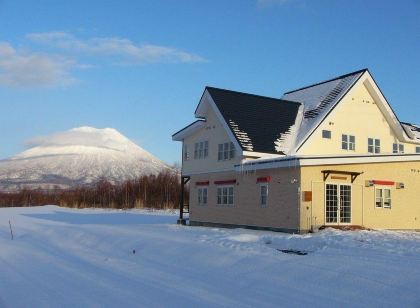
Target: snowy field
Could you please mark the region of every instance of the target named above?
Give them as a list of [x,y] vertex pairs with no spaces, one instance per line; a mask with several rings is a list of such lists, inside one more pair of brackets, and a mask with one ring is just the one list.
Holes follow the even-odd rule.
[[[77,210],[49,206],[45,207],[0,209],[0,307],[251,307],[420,307],[420,233],[411,232],[365,231],[345,232],[329,230],[303,236],[269,232],[238,229],[234,230],[177,226],[175,213],[134,211]],[[276,249],[291,249],[305,251],[307,255],[287,254]],[[11,240],[9,225],[10,218],[15,238]]]

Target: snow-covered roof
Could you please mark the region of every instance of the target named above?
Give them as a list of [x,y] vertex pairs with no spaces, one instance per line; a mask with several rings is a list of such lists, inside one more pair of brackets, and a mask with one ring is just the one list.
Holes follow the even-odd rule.
[[419,139],[420,141],[420,126],[418,125],[402,122],[401,123],[401,124],[409,137],[410,138],[418,141]]
[[297,130],[295,138],[296,151],[322,121],[338,103],[356,82],[368,69],[364,69],[355,72],[337,77],[333,79],[295,90],[287,92],[282,96],[282,99],[299,102],[303,104],[303,112],[300,126]]

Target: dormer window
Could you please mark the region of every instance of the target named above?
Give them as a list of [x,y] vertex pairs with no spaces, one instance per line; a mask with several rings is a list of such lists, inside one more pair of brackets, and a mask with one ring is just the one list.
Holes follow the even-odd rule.
[[393,146],[393,153],[404,153],[404,144],[402,144],[394,143]]
[[368,138],[368,152],[371,153],[376,153],[374,154],[380,153],[380,139]]

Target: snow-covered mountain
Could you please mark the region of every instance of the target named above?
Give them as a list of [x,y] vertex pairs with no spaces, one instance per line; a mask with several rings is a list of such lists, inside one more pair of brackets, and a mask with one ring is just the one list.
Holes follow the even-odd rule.
[[55,187],[66,188],[77,185],[94,183],[101,179],[106,179],[112,182],[117,182],[128,179],[132,179],[145,174],[156,174],[163,170],[173,171],[173,169],[163,162],[131,141],[116,130],[111,128],[99,129],[91,127],[80,127],[45,137],[34,138],[30,143],[31,148],[17,155],[5,160],[0,160],[0,190],[13,190],[25,187],[32,188],[51,188]]

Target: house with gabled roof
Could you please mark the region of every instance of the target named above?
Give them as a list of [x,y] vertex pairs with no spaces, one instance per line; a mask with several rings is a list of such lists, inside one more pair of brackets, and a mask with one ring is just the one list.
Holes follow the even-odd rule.
[[182,201],[179,221],[184,222],[183,211],[184,203],[188,203],[190,225],[262,228],[281,231],[303,233],[325,226],[360,226],[370,228],[420,230],[420,126],[400,121],[367,68],[325,81],[287,92],[279,99],[210,87],[206,87],[195,111],[196,121],[172,135],[173,140],[182,142],[182,185],[189,183],[190,193],[188,202]]

